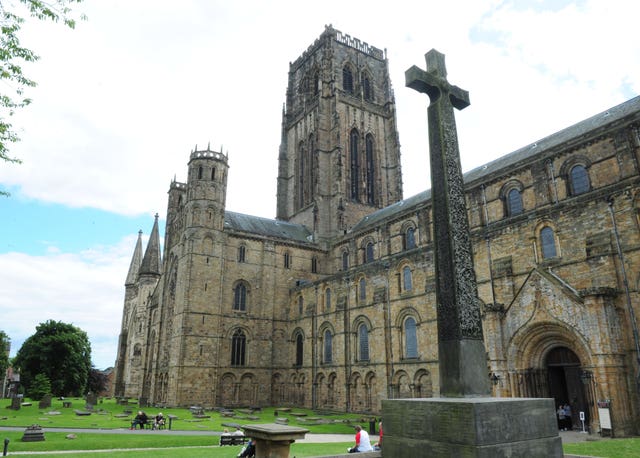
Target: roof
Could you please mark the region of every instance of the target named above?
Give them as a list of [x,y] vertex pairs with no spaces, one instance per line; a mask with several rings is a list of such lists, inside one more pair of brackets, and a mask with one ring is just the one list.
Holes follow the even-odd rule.
[[305,243],[309,243],[313,242],[312,233],[304,225],[270,219],[249,215],[229,211],[225,211],[224,229],[250,233],[267,237],[273,237]]
[[[483,179],[492,174],[538,155],[544,151],[551,149],[575,138],[579,138],[593,131],[611,124],[635,113],[640,113],[640,96],[638,96],[560,131],[468,172],[464,174],[463,179],[466,184]],[[431,191],[430,189],[376,211],[366,216],[357,223],[350,231],[356,231],[376,226],[380,221],[401,214],[412,208],[425,203],[431,199]]]

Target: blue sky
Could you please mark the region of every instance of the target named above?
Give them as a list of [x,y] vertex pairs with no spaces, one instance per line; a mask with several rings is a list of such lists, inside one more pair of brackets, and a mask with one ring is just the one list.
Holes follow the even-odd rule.
[[0,252],[18,252],[34,256],[42,256],[53,250],[64,252],[79,252],[98,245],[112,245],[117,243],[130,233],[136,227],[148,232],[151,219],[148,215],[124,215],[93,208],[73,208],[63,204],[46,202],[25,198],[19,191],[15,193],[12,197],[0,200],[0,209],[4,223],[0,227]]
[[274,218],[281,112],[286,93],[288,67],[322,32],[326,24],[386,51],[396,100],[406,198],[428,188],[427,97],[404,87],[404,71],[413,65],[425,67],[424,54],[434,47],[446,55],[449,82],[469,91],[472,105],[456,114],[463,170],[470,170],[640,94],[640,41],[636,36],[640,4],[632,0],[518,1],[501,0],[433,2],[372,0],[347,2],[327,0],[310,13],[296,1],[135,0],[87,0],[77,7],[90,18],[69,31],[58,25],[27,21],[22,43],[36,50],[42,59],[23,68],[39,85],[26,93],[34,102],[11,119],[23,139],[10,150],[23,164],[0,164],[0,188],[13,192],[11,198],[0,198],[0,317],[0,328],[12,338],[12,355],[40,322],[57,318],[88,331],[97,368],[114,365],[124,294],[124,282],[139,229],[147,239],[156,211],[163,226],[167,191],[172,178],[184,182],[189,154],[196,144],[224,150],[230,159],[227,210]]

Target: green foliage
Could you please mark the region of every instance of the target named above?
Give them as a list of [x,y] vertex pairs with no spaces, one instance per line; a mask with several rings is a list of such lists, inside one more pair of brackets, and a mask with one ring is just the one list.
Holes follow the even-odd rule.
[[45,396],[51,393],[51,384],[49,378],[44,374],[39,374],[35,376],[35,377],[28,393],[30,398],[34,400],[41,400]]
[[[0,101],[0,160],[19,163],[20,159],[9,156],[9,144],[16,142],[19,138],[9,121],[17,109],[22,108],[31,103],[31,99],[25,97],[24,88],[36,86],[36,82],[32,80],[23,73],[22,65],[27,62],[35,62],[40,57],[31,50],[22,46],[19,37],[20,30],[25,21],[25,17],[18,10],[18,3],[0,1],[0,80],[1,84]],[[75,28],[76,20],[71,16],[71,9],[69,5],[82,2],[82,0],[53,0],[49,1],[35,0],[17,0],[26,7],[25,13],[31,17],[40,20],[50,20],[54,22],[62,22],[66,27]],[[0,191],[0,195],[6,195],[6,192]]]
[[10,340],[8,336],[4,331],[0,331],[0,379],[3,378],[9,365],[9,360]]
[[36,327],[36,333],[28,338],[19,350],[14,360],[14,367],[21,373],[21,381],[28,394],[37,374],[45,374],[51,382],[51,392],[57,396],[80,395],[84,393],[91,367],[91,348],[87,334],[80,329],[70,324],[50,320]]
[[89,372],[87,387],[87,392],[92,392],[97,394],[101,393],[106,390],[108,379],[107,375],[102,371],[92,366]]

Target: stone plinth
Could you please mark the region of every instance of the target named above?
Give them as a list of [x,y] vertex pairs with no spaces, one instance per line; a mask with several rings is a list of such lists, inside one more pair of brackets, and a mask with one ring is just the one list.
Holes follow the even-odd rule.
[[40,425],[31,425],[24,431],[23,436],[21,440],[24,442],[28,442],[43,441],[45,440],[44,432]]
[[422,457],[437,458],[443,457],[482,458],[508,457],[513,458],[547,458],[563,456],[561,440],[558,434],[553,399],[527,398],[503,398],[478,397],[474,398],[428,398],[422,399],[388,400],[382,402],[384,425],[384,458]]
[[256,440],[256,457],[265,458],[289,458],[290,446],[297,439],[303,439],[309,431],[308,429],[278,424],[259,424],[255,425],[244,425],[242,428],[246,436]]

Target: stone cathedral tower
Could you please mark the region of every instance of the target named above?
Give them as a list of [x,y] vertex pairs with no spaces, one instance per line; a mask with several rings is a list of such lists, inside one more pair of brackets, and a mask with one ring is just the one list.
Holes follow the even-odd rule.
[[285,109],[283,113],[277,196],[277,218],[302,224],[311,229],[319,241],[344,233],[365,215],[403,199],[400,160],[400,149],[396,125],[395,103],[385,52],[327,26],[323,34],[290,67]]

